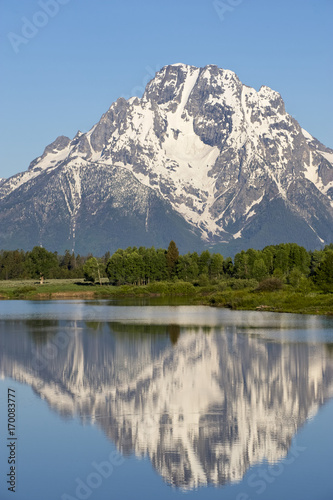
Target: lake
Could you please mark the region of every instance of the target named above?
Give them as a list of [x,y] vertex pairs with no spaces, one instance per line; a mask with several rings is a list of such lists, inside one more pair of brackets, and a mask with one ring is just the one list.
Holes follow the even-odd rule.
[[198,499],[249,500],[333,500],[333,317],[239,311],[181,304],[166,305],[161,301],[79,301],[0,301],[0,498],[20,500]]

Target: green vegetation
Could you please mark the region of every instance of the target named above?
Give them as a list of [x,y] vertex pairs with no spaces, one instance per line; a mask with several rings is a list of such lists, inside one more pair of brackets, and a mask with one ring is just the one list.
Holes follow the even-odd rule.
[[90,282],[95,283],[95,281],[98,281],[101,286],[102,282],[102,277],[105,276],[105,264],[102,259],[98,259],[94,257],[90,257],[85,263],[83,266],[83,269],[85,280]]
[[171,241],[167,250],[141,247],[131,247],[117,250],[112,256],[108,252],[101,258],[76,256],[67,251],[63,257],[37,246],[30,252],[16,251],[0,251],[0,298],[36,298],[93,297],[110,298],[123,297],[186,296],[196,303],[240,309],[250,309],[323,314],[333,314],[333,243],[322,250],[310,252],[294,243],[269,246],[261,250],[249,249],[236,254],[234,260],[206,250],[199,254],[193,251],[180,256],[175,242]]

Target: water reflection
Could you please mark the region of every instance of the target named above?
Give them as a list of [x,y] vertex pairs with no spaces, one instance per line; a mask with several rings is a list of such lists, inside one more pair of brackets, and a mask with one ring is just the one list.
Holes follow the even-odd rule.
[[85,422],[93,422],[101,427],[105,433],[125,455],[148,456],[156,470],[169,484],[186,489],[192,489],[201,485],[221,485],[241,479],[249,467],[265,460],[274,463],[286,456],[295,433],[333,393],[333,364],[331,344],[288,343],[286,334],[283,342],[265,339],[260,329],[232,326],[187,326],[178,322],[150,324],[121,321],[47,320],[26,320],[1,322],[0,349],[0,375],[30,384],[39,396],[45,398],[52,409],[67,417],[78,415]]

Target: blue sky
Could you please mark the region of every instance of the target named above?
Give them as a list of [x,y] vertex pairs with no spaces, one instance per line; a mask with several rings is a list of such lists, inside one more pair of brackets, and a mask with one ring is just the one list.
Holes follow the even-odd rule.
[[84,132],[92,127],[118,96],[140,95],[146,83],[158,69],[167,64],[181,62],[201,67],[211,63],[235,71],[243,83],[258,89],[265,84],[280,92],[286,104],[287,111],[297,119],[302,126],[326,145],[333,147],[333,66],[332,62],[333,32],[332,28],[333,0],[220,0],[171,0],[160,2],[156,0],[128,0],[124,2],[103,0],[2,0],[0,6],[0,64],[1,78],[0,82],[1,158],[0,177],[6,177],[27,169],[30,161],[41,154],[46,146],[59,135],[74,136],[79,129]]

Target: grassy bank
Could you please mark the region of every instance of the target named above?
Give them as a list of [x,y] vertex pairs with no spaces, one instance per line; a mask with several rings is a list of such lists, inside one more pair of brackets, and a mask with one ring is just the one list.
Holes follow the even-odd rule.
[[112,298],[137,297],[169,297],[179,296],[190,297],[195,304],[201,304],[219,307],[225,307],[236,310],[254,310],[311,314],[322,314],[333,315],[333,294],[313,290],[304,291],[296,290],[290,286],[284,286],[282,290],[270,291],[258,291],[252,282],[250,287],[239,289],[239,282],[236,287],[234,282],[213,285],[197,286],[187,282],[160,282],[142,286],[125,285],[117,287],[109,286],[105,280],[102,285],[86,283],[82,280],[48,280],[42,285],[32,280],[23,281],[0,281],[0,299],[32,299],[36,300]]
[[32,280],[16,281],[0,281],[0,299],[31,299],[38,300],[73,298],[113,298],[136,297],[173,296],[197,296],[197,290],[191,283],[183,282],[170,283],[166,282],[154,283],[143,286],[126,285],[120,286],[110,286],[106,279],[102,280],[102,285],[98,284],[87,283],[83,280],[67,279],[56,279],[52,280],[48,280],[42,285],[37,282]]
[[333,315],[333,294],[326,294],[319,292],[304,293],[291,291],[287,289],[273,292],[263,292],[259,293],[249,290],[231,291],[227,291],[219,293],[213,293],[208,296],[201,298],[201,303],[221,307],[225,307],[236,310],[255,310],[281,312],[309,314],[322,314]]

